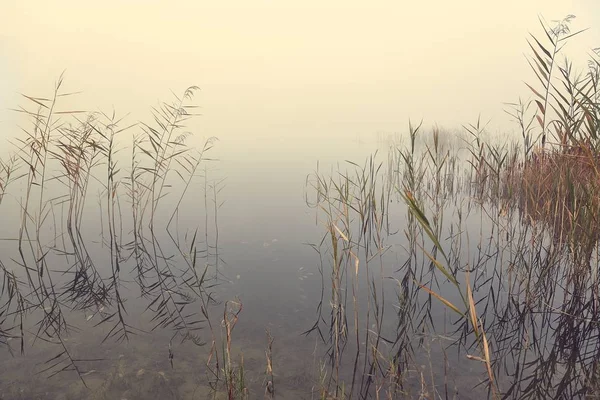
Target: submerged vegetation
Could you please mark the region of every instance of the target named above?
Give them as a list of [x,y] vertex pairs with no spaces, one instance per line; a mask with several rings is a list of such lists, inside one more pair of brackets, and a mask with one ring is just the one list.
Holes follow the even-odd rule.
[[[537,81],[526,84],[533,100],[508,104],[507,112],[514,118],[522,136],[513,142],[487,139],[481,122],[466,126],[460,135],[452,136],[437,128],[426,134],[421,125],[409,125],[408,142],[391,144],[385,163],[375,153],[362,165],[350,162],[328,174],[318,170],[307,178],[307,201],[324,230],[320,239],[310,245],[317,256],[321,287],[314,323],[303,334],[315,339],[307,378],[298,371],[295,397],[316,399],[385,398],[568,398],[600,396],[599,242],[600,236],[600,55],[592,54],[584,74],[576,74],[570,61],[561,61],[562,47],[578,33],[570,33],[571,15],[551,28],[543,22],[544,36],[529,38],[532,53],[529,61]],[[237,323],[243,316],[243,299],[218,298],[216,292],[224,281],[218,225],[222,180],[209,178],[210,151],[217,139],[209,138],[199,150],[188,145],[187,121],[194,116],[190,102],[197,87],[153,110],[153,122],[127,126],[115,115],[60,110],[64,96],[61,77],[51,98],[25,96],[28,106],[18,109],[31,123],[14,143],[15,155],[0,163],[0,207],[20,212],[6,217],[19,228],[16,237],[3,237],[0,259],[0,344],[16,357],[37,344],[45,356],[34,372],[46,378],[68,373],[82,382],[74,398],[149,398],[290,398],[283,388],[286,365],[277,364],[278,343],[268,329],[259,367],[251,349],[239,349]],[[194,388],[162,371],[126,371],[127,357],[110,360],[99,352],[83,352],[71,337],[101,331],[102,341],[134,347],[135,338],[152,333],[165,336],[166,348],[146,350],[158,368],[181,369]],[[102,383],[88,384],[94,370],[104,368],[109,371]],[[5,392],[0,383],[0,395],[28,399],[28,394]],[[99,235],[87,226],[99,214]],[[128,154],[122,146],[124,136],[131,139]],[[199,202],[193,188],[199,187],[204,198]]]

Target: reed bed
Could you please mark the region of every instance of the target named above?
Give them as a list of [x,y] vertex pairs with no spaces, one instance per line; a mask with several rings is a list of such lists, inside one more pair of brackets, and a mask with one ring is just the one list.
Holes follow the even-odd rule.
[[[312,245],[319,254],[324,296],[317,308],[317,321],[312,329],[328,346],[329,380],[322,380],[321,398],[461,398],[470,394],[458,391],[452,367],[467,362],[479,364],[475,387],[491,398],[568,398],[597,396],[598,332],[597,314],[599,165],[598,138],[598,57],[593,53],[584,74],[576,75],[570,62],[558,63],[564,45],[579,33],[570,31],[571,15],[550,27],[541,20],[544,35],[540,39],[532,35],[530,63],[539,85],[527,84],[534,100],[509,104],[507,112],[514,117],[522,134],[520,140],[490,140],[481,121],[465,126],[461,146],[454,140],[442,139],[439,128],[425,135],[420,126],[409,126],[409,143],[391,148],[386,162],[376,162],[372,156],[362,167],[353,163],[329,174],[316,173],[309,180],[317,196],[309,205],[319,210],[326,234],[321,242]],[[395,260],[383,258],[395,236],[401,234],[403,246]],[[396,301],[390,304],[386,281],[395,283]],[[345,362],[350,372],[343,381],[339,372],[345,352],[349,354]],[[385,311],[391,307],[398,312],[393,327]],[[431,343],[441,342],[435,361],[431,361]],[[323,316],[329,302],[329,319]],[[443,367],[435,365],[443,358]]]

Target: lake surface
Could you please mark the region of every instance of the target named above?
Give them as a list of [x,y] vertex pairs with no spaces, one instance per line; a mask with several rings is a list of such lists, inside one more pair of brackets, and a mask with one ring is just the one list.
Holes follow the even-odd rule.
[[[112,153],[113,176],[104,152],[95,166],[83,194],[73,178],[79,171],[63,160],[77,160],[75,152],[64,153],[66,136],[58,136],[46,161],[46,176],[34,175],[28,213],[23,215],[28,188],[26,176],[11,184],[2,202],[1,257],[5,279],[2,293],[0,387],[1,399],[103,399],[226,398],[222,371],[228,358],[233,360],[230,368],[243,368],[248,399],[261,397],[272,379],[277,398],[374,398],[380,393],[393,398],[479,398],[504,394],[510,398],[579,396],[590,392],[598,344],[594,297],[587,298],[598,274],[592,273],[588,282],[572,283],[572,277],[556,266],[572,260],[545,227],[523,222],[521,211],[492,198],[479,198],[467,151],[448,133],[438,154],[427,153],[429,138],[416,144],[412,187],[407,161],[395,149],[409,146],[408,136],[367,135],[323,148],[318,142],[260,139],[260,135],[235,142],[215,141],[193,173],[186,175],[186,154],[176,154],[169,177],[155,194],[148,189],[155,176],[159,183],[167,166],[157,163],[160,173],[149,173],[149,163],[131,164],[131,141],[118,142],[119,153]],[[429,226],[440,242],[440,248],[407,207],[406,189],[422,201]],[[469,325],[467,287],[471,290],[480,326]],[[484,335],[491,349],[492,383],[480,342]],[[12,271],[23,296],[21,304],[6,282]],[[267,372],[267,330],[273,336],[271,373]],[[192,137],[185,143],[192,149],[203,149],[204,139]],[[26,255],[21,256],[17,239],[24,217],[27,229],[20,244]],[[596,271],[599,257],[591,255],[588,266]],[[149,202],[132,203],[132,193]],[[132,167],[138,174],[131,185]],[[148,140],[142,147],[151,152]]]

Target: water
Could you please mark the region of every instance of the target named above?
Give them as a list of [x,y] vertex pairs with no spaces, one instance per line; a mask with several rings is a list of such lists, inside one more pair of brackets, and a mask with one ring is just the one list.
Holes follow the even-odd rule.
[[[251,379],[258,380],[264,367],[265,328],[275,336],[275,367],[281,369],[279,392],[293,390],[308,394],[314,384],[310,364],[316,364],[318,355],[305,357],[314,350],[315,338],[300,335],[312,325],[321,280],[315,267],[318,261],[313,250],[304,243],[317,240],[323,231],[315,221],[315,213],[306,206],[306,176],[316,168],[318,160],[323,167],[348,157],[367,155],[377,144],[372,140],[367,147],[364,143],[340,143],[337,154],[328,153],[329,160],[317,151],[311,156],[294,151],[298,144],[281,145],[269,151],[266,144],[255,138],[248,143],[218,143],[209,156],[220,160],[206,163],[207,180],[195,178],[189,193],[183,200],[175,230],[189,241],[194,227],[209,228],[198,233],[198,242],[208,238],[210,255],[203,254],[202,262],[211,263],[209,275],[216,275],[215,297],[221,302],[239,297],[243,303],[243,311],[234,334],[234,346],[245,353],[245,364]],[[41,340],[34,341],[36,326],[29,326],[24,355],[19,355],[18,338],[10,338],[11,351],[3,346],[2,395],[7,398],[55,398],[62,396],[96,396],[113,379],[134,379],[102,395],[132,397],[131,388],[146,385],[141,378],[165,374],[164,384],[177,382],[176,392],[187,397],[186,387],[195,387],[192,383],[206,376],[203,371],[209,347],[196,348],[188,342],[175,346],[174,369],[169,366],[168,347],[172,331],[166,328],[136,335],[124,343],[115,343],[116,336],[102,342],[111,327],[93,325],[109,314],[109,306],[102,312],[92,309],[70,313],[67,318],[82,331],[71,330],[64,340],[77,359],[103,359],[95,362],[78,362],[90,392],[82,391],[82,384],[74,371],[65,371],[50,379],[45,378],[62,368],[62,364],[36,375],[54,363],[44,363],[60,352]],[[95,262],[98,272],[106,279],[110,274],[110,261],[106,228],[108,224],[106,200],[99,201],[97,194],[103,189],[92,182],[91,194],[83,208],[81,233],[87,246],[85,250]],[[127,321],[134,328],[149,330],[151,314],[137,298],[139,292],[130,273],[131,263],[124,264],[122,296],[126,299]],[[18,238],[19,202],[26,194],[26,184],[17,181],[2,205],[8,218],[2,228],[2,238]],[[58,249],[64,237],[59,234],[69,206],[55,199],[48,221],[41,230],[51,247],[58,239]],[[56,286],[69,279],[59,273],[67,266],[61,254],[47,254],[47,269],[54,271]],[[9,270],[18,269],[16,241],[3,241],[3,261]],[[176,194],[171,194],[157,214],[165,222],[175,207]],[[46,199],[66,194],[63,184],[47,185]],[[168,235],[161,231],[160,240],[166,253],[177,253]],[[210,310],[218,331],[223,306],[218,304]],[[124,243],[131,237],[130,227],[118,233]],[[148,391],[142,397],[164,398],[165,394]],[[254,391],[262,390],[262,382],[249,382]],[[252,160],[239,157],[240,152],[254,152]],[[122,216],[125,226],[132,221],[126,210]],[[209,185],[219,182],[217,198]],[[122,209],[127,210],[127,200],[120,200]],[[219,204],[217,220],[214,207],[215,200]],[[120,162],[124,164],[128,158],[122,152]],[[30,384],[33,375],[36,385]]]
[[[22,166],[31,163],[33,172],[10,184],[2,204],[6,222],[0,227],[3,281],[0,313],[2,352],[0,395],[4,398],[225,398],[228,376],[235,376],[232,387],[254,399],[272,385],[280,398],[372,397],[380,392],[392,397],[479,398],[503,393],[510,397],[564,397],[593,393],[597,326],[593,286],[598,274],[573,273],[571,268],[597,268],[597,258],[576,264],[572,255],[545,227],[523,218],[523,209],[504,201],[492,178],[475,177],[465,159],[470,153],[448,134],[436,152],[428,135],[419,140],[414,154],[395,152],[408,141],[391,143],[374,134],[321,147],[318,143],[249,137],[239,141],[214,141],[196,165],[205,137],[187,137],[188,153],[179,153],[178,129],[168,141],[151,131],[132,158],[131,134],[121,134],[110,149],[111,127],[99,116],[97,132],[85,124],[73,132],[52,128],[47,158],[34,141],[20,153]],[[406,207],[412,195],[426,217]],[[266,352],[268,334],[273,336],[272,361]],[[86,149],[85,158],[78,158],[78,149]],[[85,173],[91,164],[92,179]]]

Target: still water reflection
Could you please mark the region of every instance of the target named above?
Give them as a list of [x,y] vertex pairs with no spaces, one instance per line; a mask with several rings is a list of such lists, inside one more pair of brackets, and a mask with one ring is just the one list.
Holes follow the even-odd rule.
[[[296,398],[371,397],[479,398],[484,397],[571,397],[593,392],[598,343],[593,280],[577,280],[561,266],[573,263],[572,254],[548,234],[547,229],[523,220],[521,210],[502,201],[501,179],[485,181],[472,174],[467,152],[450,134],[433,143],[426,134],[411,151],[406,141],[388,141],[374,135],[323,148],[314,143],[283,141],[275,145],[257,138],[239,142],[204,141],[180,135],[177,119],[185,117],[184,106],[167,107],[134,143],[116,142],[117,122],[104,115],[56,127],[50,114],[34,118],[34,127],[17,152],[20,178],[10,182],[1,206],[6,217],[1,229],[3,287],[0,314],[1,372],[0,395],[4,398],[221,398],[235,389],[235,396]],[[592,256],[580,267],[597,268],[597,259]],[[268,350],[268,334],[274,337],[272,357]]]

